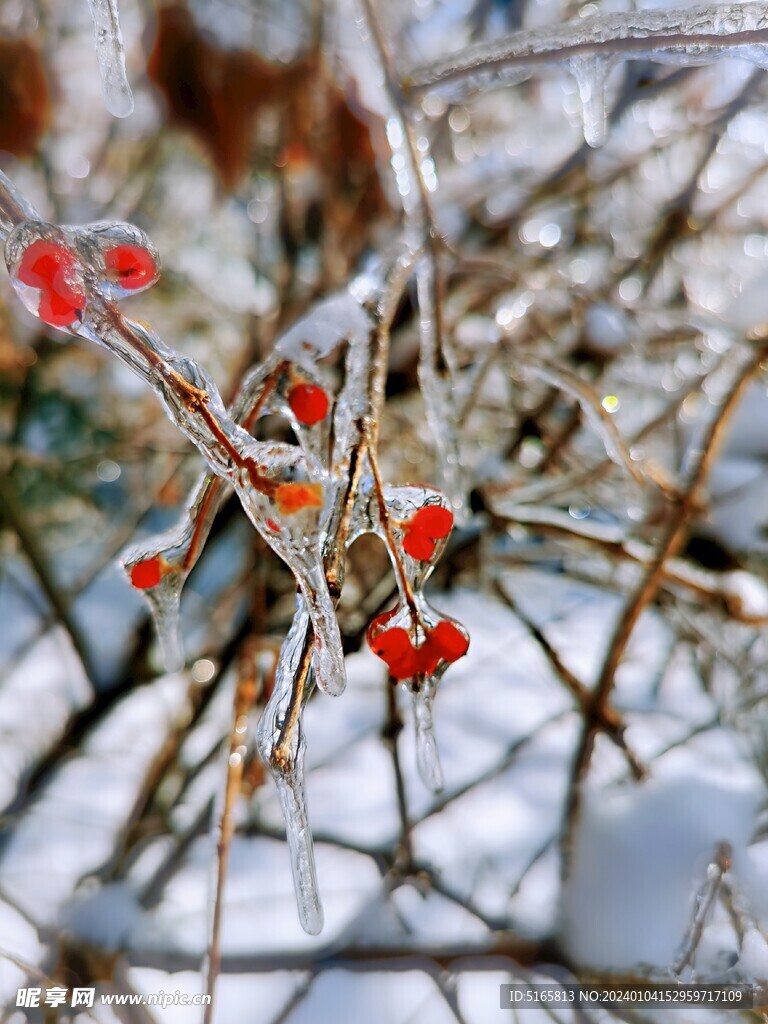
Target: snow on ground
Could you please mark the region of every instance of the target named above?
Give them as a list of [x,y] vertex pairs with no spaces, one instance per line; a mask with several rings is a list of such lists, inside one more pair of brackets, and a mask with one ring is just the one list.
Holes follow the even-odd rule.
[[[656,611],[643,615],[617,682],[616,701],[629,720],[628,739],[646,757],[671,744],[672,749],[653,759],[650,779],[639,785],[629,780],[623,758],[606,739],[598,740],[589,784],[584,791],[571,875],[560,903],[558,838],[579,723],[572,701],[523,623],[502,602],[468,590],[432,596],[436,606],[466,622],[474,640],[469,656],[443,679],[436,705],[436,729],[447,781],[444,795],[428,794],[417,775],[409,703],[402,702],[406,724],[399,745],[416,862],[433,872],[441,892],[408,884],[390,891],[374,853],[391,848],[399,836],[391,760],[380,738],[385,709],[381,667],[367,651],[349,658],[349,693],[339,702],[318,694],[307,709],[309,812],[318,836],[316,852],[327,926],[320,937],[306,936],[297,921],[287,850],[280,839],[257,834],[261,824],[280,834],[279,814],[269,780],[237,814],[246,833],[235,837],[224,903],[222,953],[245,965],[273,962],[276,955],[292,956],[298,972],[223,976],[218,1021],[244,998],[264,1006],[265,1019],[296,1000],[285,1019],[295,1024],[328,1018],[332,1004],[357,1021],[363,1005],[382,1023],[453,1020],[445,995],[423,970],[386,974],[326,971],[310,984],[301,969],[333,949],[456,947],[484,949],[491,936],[486,918],[534,938],[558,932],[572,959],[594,969],[667,971],[684,938],[696,893],[716,844],[727,839],[734,849],[733,884],[756,917],[739,961],[745,976],[759,976],[768,963],[763,930],[768,924],[768,843],[749,847],[764,786],[744,745],[728,727],[710,728],[687,738],[713,717],[713,698],[696,692],[694,672],[684,658],[672,660],[659,687],[670,628]],[[187,678],[173,675],[141,688],[121,702],[15,823],[0,856],[0,891],[41,924],[56,924],[102,946],[127,948],[132,962],[174,956],[191,968],[182,978],[136,967],[129,975],[138,990],[194,988],[206,940],[215,850],[212,836],[200,836],[183,852],[157,901],[142,907],[140,893],[164,860],[174,857],[176,838],[156,836],[130,864],[126,877],[103,884],[91,876],[112,858],[122,823],[165,736],[188,713]],[[507,577],[505,585],[587,684],[592,682],[597,665],[616,617],[617,602],[598,588],[530,569]],[[182,757],[187,771],[204,758],[227,720],[228,699],[220,694],[186,740]],[[182,833],[222,786],[222,759],[214,759],[189,790],[174,819]],[[32,925],[6,906],[3,942],[36,964],[44,953]],[[497,983],[468,966],[457,995],[468,1022],[484,1020],[465,994],[488,985],[497,1007]],[[194,1018],[180,1008],[158,1019],[186,1024]],[[13,989],[16,968],[4,964],[0,984]]]
[[630,970],[643,963],[662,970],[670,966],[682,943],[692,912],[693,886],[702,882],[717,843],[727,841],[733,846],[736,877],[751,836],[760,793],[760,781],[755,771],[742,761],[738,748],[729,735],[712,735],[696,750],[682,749],[659,760],[652,769],[651,778],[639,786],[619,786],[608,791],[586,787],[571,874],[563,895],[563,939],[568,952],[575,962],[617,971]]

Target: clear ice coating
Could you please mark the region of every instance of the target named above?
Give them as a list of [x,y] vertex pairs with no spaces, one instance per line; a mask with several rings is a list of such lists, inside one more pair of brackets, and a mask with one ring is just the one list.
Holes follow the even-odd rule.
[[119,222],[105,222],[65,228],[84,263],[96,271],[98,289],[108,298],[119,300],[145,291],[156,283],[160,275],[160,259],[158,251],[146,233],[133,225]]
[[303,749],[299,748],[294,769],[286,773],[275,773],[274,778],[286,827],[286,836],[290,855],[299,919],[304,931],[311,935],[318,935],[323,929],[324,915],[317,883],[312,834],[306,807],[303,761]]
[[601,440],[608,458],[623,470],[628,476],[642,483],[642,478],[628,451],[622,442],[619,432],[609,414],[604,412],[597,397],[589,385],[576,374],[561,366],[555,366],[544,360],[527,354],[516,356],[522,364],[543,380],[572,397],[579,403],[586,420]]
[[312,835],[307,812],[304,766],[304,741],[301,720],[303,708],[314,686],[313,672],[310,667],[303,678],[304,652],[310,626],[310,620],[303,599],[299,596],[296,616],[281,649],[276,669],[273,691],[256,730],[255,738],[258,750],[276,785],[284,818],[299,919],[304,930],[310,934],[318,934],[323,928],[323,912],[318,888]]
[[162,657],[167,671],[174,671],[183,667],[185,661],[181,636],[179,608],[184,583],[199,557],[221,504],[230,490],[219,477],[207,473],[196,486],[181,521],[175,528],[147,540],[126,550],[122,557],[122,564],[133,586],[144,594],[152,613]]
[[565,64],[576,77],[584,110],[585,139],[591,146],[598,145],[605,134],[602,95],[606,66],[600,67],[601,59],[610,63],[623,59],[696,66],[711,63],[728,56],[743,59],[761,68],[768,68],[768,3],[759,2],[697,6],[684,9],[659,9],[612,12],[518,32],[487,42],[478,42],[437,61],[411,70],[407,76],[410,93],[415,99],[434,89],[451,102],[459,102],[480,91],[521,81],[542,66]]
[[129,116],[134,108],[134,100],[126,75],[124,46],[119,21],[118,0],[88,0],[94,28],[96,54],[101,78],[103,97],[108,110],[115,116],[121,118]]
[[164,667],[169,672],[179,671],[184,667],[185,659],[180,626],[180,601],[183,578],[180,574],[171,573],[156,586],[144,592],[152,613],[157,638]]
[[411,691],[415,718],[417,767],[423,782],[432,792],[439,793],[443,788],[443,774],[434,729],[433,712],[434,688],[431,683],[425,683],[420,688]]
[[[197,447],[208,466],[176,528],[128,549],[121,560],[132,585],[143,592],[152,610],[166,667],[183,665],[178,609],[185,580],[196,563],[225,494],[233,487],[253,525],[294,573],[299,587],[296,614],[277,661],[274,688],[254,739],[275,781],[285,820],[300,919],[305,930],[315,935],[323,924],[306,803],[302,711],[315,686],[336,695],[345,687],[345,667],[335,607],[341,585],[345,551],[360,533],[374,532],[388,545],[401,600],[396,608],[370,625],[377,638],[397,626],[409,639],[421,771],[428,786],[441,785],[430,707],[437,682],[450,664],[465,653],[469,640],[463,628],[430,608],[421,590],[446,544],[454,520],[450,503],[443,493],[426,487],[390,487],[378,477],[376,449],[388,365],[389,330],[405,288],[423,253],[411,230],[382,255],[369,258],[350,286],[324,300],[279,339],[267,360],[247,375],[231,409],[226,409],[212,379],[200,365],[170,349],[148,325],[125,318],[116,303],[154,284],[160,273],[159,254],[144,233],[126,223],[57,227],[45,223],[0,171],[0,232],[6,239],[5,258],[15,290],[31,312],[50,325],[105,347],[151,386],[177,428]],[[276,412],[291,421],[298,444],[256,441],[251,432],[258,418]],[[344,346],[344,381],[337,393],[319,363]]]

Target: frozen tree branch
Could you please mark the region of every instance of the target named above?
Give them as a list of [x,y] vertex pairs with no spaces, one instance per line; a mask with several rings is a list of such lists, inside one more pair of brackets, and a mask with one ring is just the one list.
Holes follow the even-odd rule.
[[604,82],[616,62],[622,59],[643,59],[682,66],[707,64],[727,56],[738,56],[763,68],[768,67],[768,7],[763,2],[682,9],[600,14],[554,26],[519,32],[504,39],[475,44],[458,53],[405,73],[402,83],[407,94],[417,100],[424,92],[437,89],[452,101],[459,102],[477,92],[500,84],[520,82],[541,66],[564,65],[576,79],[583,107],[585,140],[593,147],[605,141]]

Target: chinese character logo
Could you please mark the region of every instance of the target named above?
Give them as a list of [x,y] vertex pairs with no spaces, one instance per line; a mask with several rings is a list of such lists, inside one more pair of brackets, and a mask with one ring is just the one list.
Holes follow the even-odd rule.
[[38,1007],[40,1003],[41,988],[20,988],[17,992],[16,1006],[28,1008],[33,1007]]
[[71,1002],[72,1007],[82,1006],[89,1007],[93,1007],[94,1003],[94,988],[73,988]]

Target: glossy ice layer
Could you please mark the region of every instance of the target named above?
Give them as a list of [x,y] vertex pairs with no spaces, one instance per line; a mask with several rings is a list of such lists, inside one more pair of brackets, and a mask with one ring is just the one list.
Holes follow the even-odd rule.
[[120,26],[117,0],[88,0],[94,28],[96,54],[100,72],[104,99],[107,108],[114,116],[122,118],[131,114],[134,107],[133,96],[127,78],[125,64],[125,53]]
[[[172,421],[197,448],[208,465],[177,528],[126,551],[122,562],[131,584],[143,592],[152,609],[165,664],[171,670],[183,666],[178,607],[184,582],[198,559],[224,495],[232,486],[253,525],[293,572],[299,587],[296,615],[277,661],[274,689],[255,736],[258,749],[275,780],[283,810],[301,923],[312,935],[323,928],[305,794],[303,708],[315,685],[334,696],[345,689],[345,667],[335,607],[342,582],[346,549],[360,533],[376,533],[388,547],[397,579],[403,628],[420,649],[415,693],[420,767],[427,785],[440,786],[440,772],[431,720],[431,702],[437,682],[451,662],[465,652],[467,635],[429,607],[421,590],[445,546],[454,518],[444,494],[429,487],[392,487],[381,480],[377,464],[377,433],[385,397],[390,325],[411,274],[432,272],[411,232],[386,253],[369,261],[349,286],[322,302],[278,341],[269,357],[247,375],[231,408],[227,410],[210,375],[196,362],[173,351],[147,324],[126,318],[116,303],[153,284],[159,275],[159,254],[145,234],[127,223],[56,227],[42,221],[4,176],[0,176],[0,229],[6,236],[6,261],[13,284],[32,313],[61,330],[93,341],[117,357],[152,388]],[[251,433],[257,420],[273,412],[291,421],[298,444],[256,441]],[[345,346],[343,383],[337,394],[320,361]]]
[[447,99],[457,103],[487,88],[517,83],[542,66],[564,64],[576,79],[583,107],[585,139],[591,145],[599,145],[604,137],[603,85],[612,64],[621,59],[647,60],[678,65],[703,65],[728,56],[741,58],[761,68],[768,68],[768,3],[754,3],[699,6],[681,10],[656,10],[603,13],[541,28],[522,31],[488,42],[477,43],[433,63],[413,69],[406,77],[407,90],[415,99],[435,88]]

